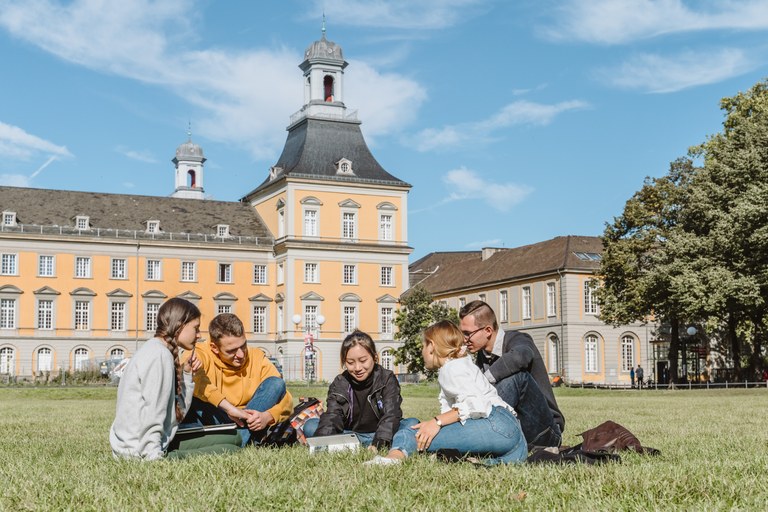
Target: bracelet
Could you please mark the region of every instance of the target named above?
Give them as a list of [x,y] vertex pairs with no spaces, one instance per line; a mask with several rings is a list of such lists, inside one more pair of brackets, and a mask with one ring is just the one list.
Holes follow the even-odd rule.
[[434,419],[438,427],[442,428],[443,424],[441,420],[440,420],[438,416],[435,416]]

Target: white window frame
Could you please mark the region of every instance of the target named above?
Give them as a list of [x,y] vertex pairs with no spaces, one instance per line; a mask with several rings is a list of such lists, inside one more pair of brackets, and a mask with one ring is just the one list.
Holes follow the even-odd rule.
[[283,285],[285,281],[285,269],[284,262],[281,262],[277,264],[277,285]]
[[278,210],[278,238],[283,238],[285,235],[285,213],[284,208],[282,208]]
[[224,284],[233,284],[233,263],[229,262],[219,262],[217,268],[217,283]]
[[584,313],[587,314],[597,315],[599,311],[597,300],[595,296],[595,288],[590,281],[585,281],[584,286]]
[[76,216],[75,221],[75,225],[76,229],[81,230],[86,230],[90,229],[90,221],[88,216]]
[[127,331],[127,303],[124,301],[110,301],[109,320],[110,331],[117,332],[123,332]]
[[36,317],[36,326],[37,330],[46,330],[50,331],[54,329],[55,322],[54,321],[54,300],[46,298],[37,300]]
[[553,317],[557,315],[556,287],[555,283],[547,283],[547,317]]
[[144,314],[145,330],[148,332],[155,333],[157,326],[157,319],[158,313],[161,303],[157,302],[147,302],[145,305],[145,316]]
[[380,272],[380,285],[383,286],[390,287],[394,286],[394,268],[391,266],[382,266]]
[[0,374],[15,374],[15,348],[8,346],[0,348]]
[[558,339],[555,335],[551,335],[547,338],[548,342],[548,373],[554,373],[558,372],[559,363],[558,362],[559,355],[558,352]]
[[509,311],[508,290],[501,290],[499,293],[499,306],[500,316],[499,321],[503,323],[508,322],[509,318]]
[[343,267],[342,277],[343,275],[342,284],[345,285],[357,285],[357,265],[353,264],[344,264]]
[[88,349],[84,347],[77,347],[73,352],[73,366],[75,371],[83,371],[88,369],[90,358],[90,354]]
[[388,305],[386,306],[380,306],[380,334],[382,338],[387,339],[392,339],[394,332],[394,307]]
[[219,224],[216,228],[217,237],[222,238],[226,238],[230,237],[230,232],[229,234],[230,226],[226,224]]
[[146,259],[146,281],[158,281],[162,280],[162,260],[156,259]]
[[4,211],[2,214],[2,222],[3,226],[7,226],[9,227],[16,226],[17,220],[16,212]]
[[89,331],[91,328],[91,301],[87,300],[74,300],[73,309],[74,331]]
[[381,351],[380,355],[381,365],[385,370],[393,371],[394,367],[394,359],[395,361],[394,351],[390,348],[386,348]]
[[38,255],[38,277],[55,277],[55,255]]
[[127,278],[127,259],[123,258],[112,258],[110,267],[111,271],[111,279],[126,280]]
[[320,283],[319,274],[319,264],[315,262],[305,262],[304,267],[304,283]]
[[17,299],[13,298],[0,298],[0,329],[16,329],[17,321],[16,317],[17,313]]
[[158,220],[148,220],[147,223],[146,232],[152,234],[161,232],[160,231],[160,221]]
[[197,268],[196,261],[191,261],[187,260],[181,262],[180,278],[181,282],[197,282]]
[[40,347],[36,352],[36,366],[37,372],[48,372],[52,371],[53,367],[53,352],[51,348],[47,347]]
[[344,334],[348,334],[354,331],[358,326],[358,309],[356,305],[350,304],[342,304],[342,329]]
[[75,278],[82,279],[90,279],[92,276],[92,262],[90,257],[84,256],[75,256]]
[[317,317],[319,313],[319,305],[315,304],[304,304],[303,308],[304,312],[303,316],[304,322],[304,326],[305,332],[309,332],[312,333],[316,341],[319,331],[319,325],[317,322]]
[[232,307],[233,308],[232,304],[218,304],[217,307],[217,315],[220,314],[226,314],[224,313],[231,314],[233,311]]
[[379,215],[379,240],[384,241],[394,241],[394,214],[391,212],[381,212]]
[[621,339],[621,371],[627,373],[635,367],[635,338],[630,335],[624,335]]
[[304,208],[303,213],[303,235],[306,237],[319,237],[319,209],[315,208]]
[[267,334],[267,317],[268,309],[267,305],[261,304],[253,304],[252,309],[252,326],[254,334]]
[[253,284],[263,285],[267,285],[267,265],[263,264],[254,264],[253,280]]
[[341,223],[341,238],[348,241],[357,239],[357,211],[342,210]]
[[532,292],[530,286],[523,286],[522,289],[522,319],[527,320],[531,319],[532,313]]
[[584,339],[584,349],[585,373],[598,373],[598,361],[599,339],[597,335],[593,334],[588,334]]
[[2,253],[0,256],[0,275],[5,275],[14,276],[18,275],[18,254],[14,253]]

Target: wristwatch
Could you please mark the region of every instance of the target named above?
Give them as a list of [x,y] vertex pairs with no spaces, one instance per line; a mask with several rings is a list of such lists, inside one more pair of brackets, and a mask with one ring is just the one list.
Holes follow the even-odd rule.
[[438,416],[435,416],[434,419],[438,427],[442,428],[443,424],[441,420],[440,420]]

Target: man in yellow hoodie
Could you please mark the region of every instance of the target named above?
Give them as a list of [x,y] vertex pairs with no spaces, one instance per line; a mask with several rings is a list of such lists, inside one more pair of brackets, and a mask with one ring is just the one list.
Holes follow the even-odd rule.
[[203,366],[194,375],[194,396],[190,410],[183,423],[200,423],[207,425],[234,422],[239,426],[244,446],[250,442],[258,443],[270,425],[287,419],[292,411],[293,401],[280,374],[261,349],[247,346],[244,327],[240,319],[234,314],[224,313],[218,315],[210,322],[209,329],[210,340],[206,343],[199,343],[195,350]]

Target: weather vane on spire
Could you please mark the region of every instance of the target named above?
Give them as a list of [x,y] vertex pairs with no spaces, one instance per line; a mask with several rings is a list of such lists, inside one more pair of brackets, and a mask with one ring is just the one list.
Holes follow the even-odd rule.
[[326,30],[326,19],[324,11],[323,10],[322,19],[322,37],[325,38]]
[[191,142],[191,134],[192,136],[191,127],[191,120],[189,120],[188,123],[188,128],[187,133],[188,137],[188,141]]

